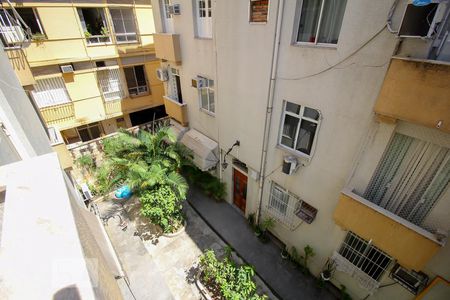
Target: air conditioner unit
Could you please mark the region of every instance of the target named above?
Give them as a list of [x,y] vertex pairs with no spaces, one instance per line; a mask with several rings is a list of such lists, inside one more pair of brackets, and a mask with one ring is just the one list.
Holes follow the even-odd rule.
[[158,68],[156,71],[157,78],[161,81],[166,82],[164,81],[168,81],[169,77],[168,79],[168,73],[166,69],[164,69]]
[[67,64],[69,65],[60,65],[61,72],[64,73],[73,73],[74,71],[74,69],[72,64]]
[[412,293],[416,295],[422,290],[424,289],[428,282],[428,277],[425,273],[421,272],[416,272],[412,270],[407,269],[398,264],[393,268],[392,274],[391,272],[390,277]]
[[439,24],[444,16],[446,6],[439,0],[433,0],[428,4],[419,6],[411,1],[407,4],[398,34],[399,37],[416,38],[433,38]]
[[181,4],[172,4],[174,5],[170,5],[168,9],[170,14],[173,15],[179,15],[181,14],[180,5]]
[[283,162],[282,171],[284,174],[291,175],[296,171],[298,167],[298,163],[297,159],[293,156],[285,156]]

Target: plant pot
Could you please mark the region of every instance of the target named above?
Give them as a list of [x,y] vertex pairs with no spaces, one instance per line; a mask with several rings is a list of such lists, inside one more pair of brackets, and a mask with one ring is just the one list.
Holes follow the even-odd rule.
[[165,237],[169,237],[169,238],[178,236],[179,235],[183,233],[184,231],[185,233],[185,229],[187,225],[186,219],[185,221],[184,219],[183,226],[179,228],[176,232],[172,233],[164,233],[163,236]]
[[331,274],[330,274],[327,272],[321,272],[320,275],[323,281],[329,281],[331,278]]
[[289,254],[286,250],[282,250],[281,253],[282,260],[283,259],[288,259],[289,258]]

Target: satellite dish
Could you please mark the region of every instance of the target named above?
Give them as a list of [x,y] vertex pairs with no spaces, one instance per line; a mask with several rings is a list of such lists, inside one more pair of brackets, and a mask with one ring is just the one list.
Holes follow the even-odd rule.
[[412,3],[415,6],[425,6],[431,3],[433,1],[431,0],[413,0]]

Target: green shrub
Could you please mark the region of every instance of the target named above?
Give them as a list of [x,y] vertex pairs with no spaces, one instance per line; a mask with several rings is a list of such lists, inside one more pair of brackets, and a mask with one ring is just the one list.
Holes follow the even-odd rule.
[[223,200],[226,196],[226,187],[225,183],[221,182],[218,178],[212,175],[208,172],[203,172],[198,168],[192,165],[186,165],[182,167],[182,172],[186,178],[189,183],[194,184],[204,191],[207,195],[212,197],[218,200]]
[[202,272],[201,277],[202,282],[213,292],[218,291],[224,299],[246,299],[257,300],[268,299],[266,295],[259,296],[256,292],[256,284],[253,279],[255,273],[253,268],[248,265],[244,265],[238,266],[227,256],[222,260],[217,259],[215,252],[212,250],[206,250],[200,257],[200,261],[199,265]]
[[75,164],[80,168],[84,169],[84,170],[88,171],[92,170],[95,166],[95,163],[91,155],[85,154],[81,156],[75,160]]
[[159,187],[145,192],[140,196],[141,206],[141,214],[146,217],[147,217],[154,223],[159,225],[165,233],[170,233],[176,231],[182,224],[184,220],[182,213],[182,201],[178,198],[173,189],[168,186],[161,186]]

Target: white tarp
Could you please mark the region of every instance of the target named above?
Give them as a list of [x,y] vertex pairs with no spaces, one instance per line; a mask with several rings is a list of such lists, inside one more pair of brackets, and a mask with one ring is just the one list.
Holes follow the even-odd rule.
[[181,141],[184,145],[193,151],[194,157],[194,164],[203,171],[207,171],[216,166],[219,160],[219,156],[218,143],[199,132],[193,129],[191,129],[182,136]]

